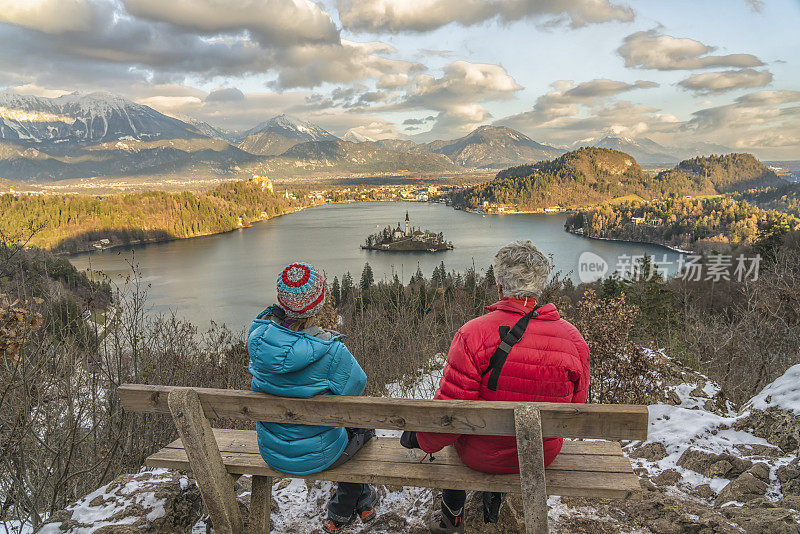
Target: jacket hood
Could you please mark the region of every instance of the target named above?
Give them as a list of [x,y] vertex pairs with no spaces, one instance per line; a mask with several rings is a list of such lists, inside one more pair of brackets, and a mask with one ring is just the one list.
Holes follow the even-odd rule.
[[[535,307],[536,303],[535,299],[529,299],[526,307],[522,301],[510,298],[505,298],[485,308],[489,311],[493,311],[500,310],[524,315],[528,313]],[[548,302],[538,309],[538,316],[534,319],[543,320],[559,320],[560,316],[554,304]]]
[[279,374],[295,372],[308,366],[323,357],[331,348],[333,344],[339,342],[340,337],[332,337],[326,340],[304,332],[297,332],[284,327],[269,319],[255,319],[250,327],[247,344],[251,358],[251,362],[257,362],[257,366],[268,372]]

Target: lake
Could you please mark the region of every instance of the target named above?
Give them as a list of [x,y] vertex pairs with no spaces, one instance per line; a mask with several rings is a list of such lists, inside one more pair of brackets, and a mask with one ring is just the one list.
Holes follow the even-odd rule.
[[[420,265],[427,279],[443,260],[447,270],[464,271],[473,264],[478,271],[485,271],[500,246],[514,240],[530,239],[544,252],[552,255],[556,270],[568,273],[577,281],[580,255],[590,252],[603,259],[613,272],[622,257],[649,254],[659,261],[675,262],[677,254],[661,246],[585,239],[563,231],[565,214],[481,215],[455,210],[442,204],[405,202],[366,202],[345,204],[331,204],[308,209],[224,234],[74,255],[68,258],[79,269],[101,271],[119,284],[131,273],[131,264],[137,265],[143,281],[148,285],[149,302],[155,312],[174,312],[204,327],[212,320],[239,329],[247,326],[253,317],[276,300],[275,284],[278,272],[290,261],[308,261],[326,272],[329,282],[349,270],[357,285],[365,262],[370,262],[376,280],[390,279],[395,271],[406,283]],[[413,226],[444,233],[446,239],[453,242],[455,250],[435,253],[411,253],[368,251],[359,248],[367,236],[386,226],[403,223],[407,210]]]

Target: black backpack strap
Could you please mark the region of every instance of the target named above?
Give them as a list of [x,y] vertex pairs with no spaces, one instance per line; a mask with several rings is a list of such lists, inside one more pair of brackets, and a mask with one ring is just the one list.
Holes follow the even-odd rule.
[[542,306],[537,305],[532,311],[522,316],[513,327],[503,326],[499,326],[501,340],[500,344],[491,357],[488,365],[481,375],[482,377],[491,372],[487,385],[488,390],[496,391],[499,378],[503,366],[513,346],[520,341],[528,326],[530,319],[539,315],[537,310]]

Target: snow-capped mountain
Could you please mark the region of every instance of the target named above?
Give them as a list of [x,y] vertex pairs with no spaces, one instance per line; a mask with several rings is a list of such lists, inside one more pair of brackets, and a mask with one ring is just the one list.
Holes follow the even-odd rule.
[[734,150],[721,145],[709,143],[696,143],[690,146],[683,146],[679,147],[662,145],[648,138],[639,137],[635,138],[612,134],[580,140],[572,144],[571,148],[590,146],[613,149],[624,152],[632,156],[642,165],[673,165],[678,162],[693,157],[729,153]]
[[165,115],[147,106],[135,103],[120,96],[107,93],[73,93],[54,98],[20,95],[10,91],[2,91],[0,95],[0,140],[28,145],[55,144],[94,144],[123,139],[150,140],[198,137],[197,132],[184,122]]
[[672,164],[677,163],[681,159],[674,149],[670,149],[647,138],[633,138],[615,135],[608,135],[598,139],[592,139],[579,141],[575,146],[591,146],[616,150],[626,153],[634,157],[638,163],[646,165],[653,165]]
[[487,126],[481,126],[462,138],[447,141],[437,140],[420,147],[432,152],[445,155],[458,165],[469,168],[503,168],[523,164],[534,163],[541,160],[551,159],[559,156],[566,151],[536,142],[520,132],[507,127]]
[[234,144],[240,140],[241,140],[241,135],[234,131],[213,126],[206,122],[187,115],[175,115],[174,117],[193,127],[202,134],[213,139],[219,139]]
[[286,114],[282,114],[265,121],[246,131],[244,135],[247,136],[264,132],[276,133],[289,138],[293,138],[302,141],[312,141],[335,140],[338,138],[315,124],[297,119]]
[[374,142],[375,140],[369,137],[358,132],[354,129],[349,129],[345,134],[342,139],[345,141],[356,142],[356,143],[365,142]]
[[337,137],[318,126],[309,122],[303,121],[288,115],[282,114],[259,124],[243,133],[244,137],[238,145],[239,148],[252,154],[263,155],[279,155],[296,145],[305,142],[330,141],[339,140]]
[[225,141],[211,138],[202,132],[202,128],[163,114],[149,107],[109,93],[73,93],[54,98],[20,95],[10,91],[0,92],[0,177],[25,182],[40,182],[70,178],[83,178],[142,174],[206,173],[211,174],[231,174],[242,165],[257,158],[235,148]]

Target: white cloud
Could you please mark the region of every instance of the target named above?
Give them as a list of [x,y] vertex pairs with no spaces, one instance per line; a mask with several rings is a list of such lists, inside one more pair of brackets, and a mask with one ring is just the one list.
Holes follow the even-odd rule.
[[564,97],[575,100],[584,99],[589,99],[599,97],[612,96],[617,94],[635,89],[641,89],[658,87],[657,83],[650,81],[638,80],[632,84],[606,79],[595,79],[568,88],[563,92]]
[[576,84],[571,80],[559,80],[552,84],[554,90],[539,97],[531,110],[516,114],[502,119],[501,123],[528,129],[537,128],[548,125],[565,124],[562,119],[576,117],[584,107],[594,107],[604,104],[606,99],[632,90],[656,87],[657,83],[640,80],[633,83],[628,83],[606,79],[596,79]]
[[407,86],[411,82],[411,78],[406,74],[396,74],[392,73],[381,76],[377,83],[377,88],[389,89],[393,89]]
[[102,16],[101,9],[109,7],[89,0],[0,0],[0,22],[17,25],[49,34],[60,34],[71,32],[89,31],[94,23]]
[[398,33],[406,31],[419,32],[430,31],[451,23],[468,26],[492,19],[509,22],[525,19],[544,19],[550,22],[568,21],[572,27],[579,27],[587,24],[614,21],[628,22],[634,19],[633,10],[626,5],[614,4],[609,0],[421,0],[417,1],[399,0],[339,0],[337,5],[344,28],[355,31],[384,32]]
[[518,129],[538,140],[555,144],[569,144],[578,139],[586,139],[611,133],[631,137],[649,137],[666,146],[701,146],[710,144],[727,146],[775,159],[796,159],[800,143],[800,91],[779,90],[775,91],[761,90],[738,97],[730,104],[715,106],[709,101],[701,103],[705,107],[694,112],[686,120],[654,107],[623,101],[614,101],[611,95],[602,95],[603,91],[591,92],[596,96],[576,97],[587,92],[586,87],[612,86],[587,82],[577,85],[569,81],[560,81],[553,84],[554,90],[538,98],[533,109],[494,122]]
[[265,0],[261,3],[245,0],[235,0],[238,4],[209,0],[163,2],[159,0],[66,0],[63,17],[54,0],[31,0],[22,3],[0,0],[0,6],[10,8],[0,13],[4,53],[0,55],[0,72],[15,74],[10,83],[31,83],[52,87],[56,81],[66,84],[102,86],[112,90],[136,82],[165,83],[182,83],[189,77],[208,80],[217,77],[260,75],[272,80],[275,88],[313,87],[326,83],[349,83],[357,80],[415,74],[425,69],[421,64],[385,57],[396,52],[393,47],[379,42],[364,43],[342,40],[329,15],[318,5],[308,0]]
[[13,91],[18,94],[23,95],[35,96],[47,98],[56,98],[70,93],[71,92],[61,89],[53,89],[39,86],[35,84],[24,84],[13,87]]
[[761,90],[738,97],[732,103],[698,110],[693,113],[691,119],[682,125],[680,135],[711,141],[776,159],[795,159],[800,152],[800,91],[782,90]]
[[[429,134],[447,137],[469,131],[492,117],[481,102],[509,99],[522,88],[502,67],[497,65],[456,61],[444,67],[441,76],[422,74],[411,75],[418,67],[414,65],[401,66],[406,72],[399,74],[387,74],[380,77],[377,83],[378,90],[371,90],[366,86],[355,85],[335,89],[328,94],[316,93],[307,97],[306,109],[330,109],[338,107],[353,113],[406,112],[412,110],[424,110],[428,112],[432,128]],[[409,128],[417,129],[422,122],[416,124],[408,123]],[[369,62],[358,68],[369,68]],[[379,65],[374,68],[383,68],[388,65]],[[435,117],[430,114],[431,110],[437,113]]]
[[504,68],[498,65],[456,61],[446,66],[441,77],[422,74],[415,77],[413,86],[402,100],[393,107],[397,109],[425,109],[439,112],[428,135],[446,137],[468,132],[492,117],[490,113],[480,102],[509,99],[522,88]]
[[516,91],[522,89],[502,66],[490,64],[472,63],[460,60],[450,64],[444,68],[444,75],[439,78],[428,75],[420,75],[415,79],[416,85],[410,92],[411,100],[422,102],[432,106],[444,106],[462,99],[475,100],[484,100],[506,98]]
[[617,51],[623,58],[627,67],[648,69],[667,70],[688,70],[715,67],[736,67],[740,68],[762,66],[763,62],[754,55],[746,54],[711,55],[715,48],[693,39],[687,38],[678,38],[667,35],[660,34],[657,29],[646,31],[640,31],[627,36]]
[[398,138],[400,134],[394,124],[388,121],[376,119],[355,127],[348,129],[345,134],[352,133],[356,138],[365,137],[375,140],[388,139],[393,139]]
[[418,63],[392,59],[384,56],[397,52],[392,46],[379,42],[369,42],[365,43],[342,40],[341,44],[297,46],[276,53],[275,58],[281,66],[278,72],[277,86],[282,88],[305,87],[315,87],[323,82],[346,83],[369,78],[381,78],[384,74],[407,75],[424,70],[424,66]]
[[744,129],[757,128],[768,123],[773,125],[777,129],[782,126],[800,127],[796,121],[800,118],[800,106],[785,107],[789,104],[794,104],[800,102],[800,91],[782,90],[769,91],[763,90],[741,96],[730,104],[698,110],[692,114],[692,119],[688,121],[686,128],[700,132],[719,131],[726,129]]
[[237,88],[233,87],[227,88],[220,88],[210,92],[205,98],[204,100],[208,102],[219,101],[242,101],[246,98],[243,92]]
[[133,16],[158,22],[166,22],[190,32],[212,35],[247,31],[261,44],[285,46],[313,43],[339,43],[339,36],[336,26],[328,13],[315,3],[308,0],[225,0],[122,0],[128,12]]
[[736,89],[763,87],[770,83],[774,76],[767,70],[757,70],[748,68],[743,69],[697,74],[692,75],[678,84],[684,88],[701,94],[720,93]]
[[751,8],[754,12],[760,12],[763,8],[764,4],[764,0],[746,0],[746,2]]

